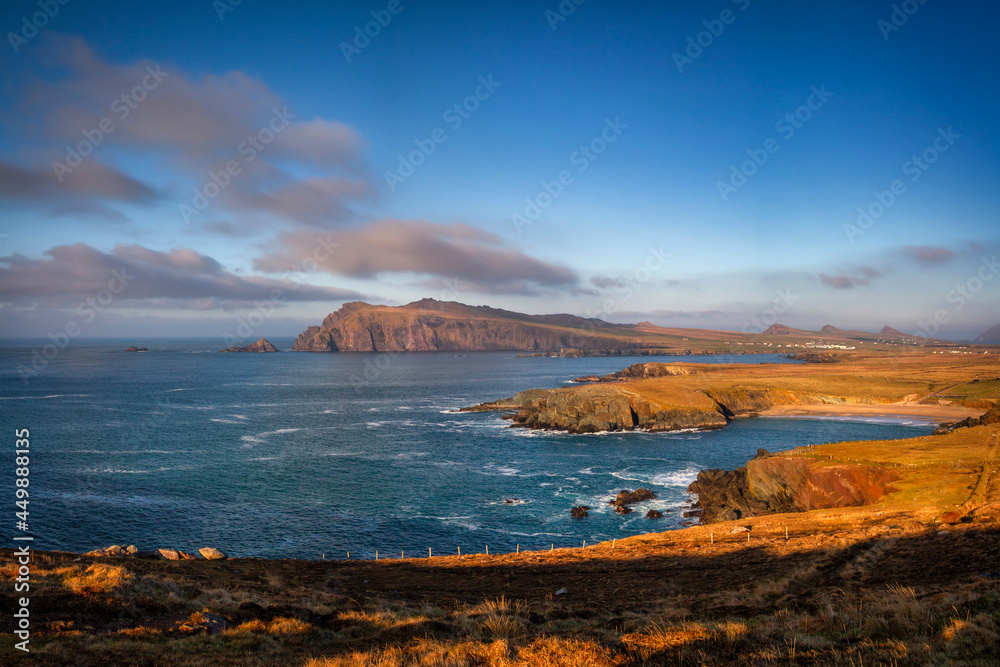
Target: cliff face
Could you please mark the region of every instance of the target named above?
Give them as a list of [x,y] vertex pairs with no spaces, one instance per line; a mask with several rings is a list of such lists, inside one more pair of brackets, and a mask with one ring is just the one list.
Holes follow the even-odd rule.
[[757,456],[740,469],[730,471],[720,470],[702,471],[687,490],[700,496],[695,506],[701,509],[703,524],[769,514],[866,505],[875,502],[892,490],[890,485],[897,477],[886,469],[873,466],[857,465],[821,465],[813,459],[802,457],[769,456],[761,449]]
[[764,411],[778,405],[793,405],[803,403],[802,395],[787,391],[762,388],[734,386],[736,387],[712,390],[705,392],[718,403],[723,413],[728,417],[738,417],[747,416]]
[[600,334],[601,329],[626,332],[628,328],[569,315],[529,316],[486,307],[476,307],[425,299],[400,307],[374,306],[360,302],[349,303],[326,317],[321,326],[312,326],[299,335],[292,349],[299,351],[493,351],[506,350],[529,351],[551,351],[585,345],[589,347],[626,347],[634,343],[626,339]]

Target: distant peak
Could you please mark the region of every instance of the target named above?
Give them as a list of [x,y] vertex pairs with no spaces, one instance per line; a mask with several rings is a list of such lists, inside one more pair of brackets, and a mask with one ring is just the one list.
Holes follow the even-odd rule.
[[975,341],[979,343],[1000,343],[1000,323],[980,335]]
[[846,331],[828,324],[822,327],[821,332],[831,334],[840,334],[847,333]]
[[433,308],[443,303],[445,303],[436,299],[427,297],[407,304],[403,307],[410,308]]
[[799,332],[797,330],[782,324],[773,324],[762,333],[766,335],[786,335]]
[[914,337],[910,334],[905,333],[887,325],[878,332],[882,335],[904,338],[911,338]]

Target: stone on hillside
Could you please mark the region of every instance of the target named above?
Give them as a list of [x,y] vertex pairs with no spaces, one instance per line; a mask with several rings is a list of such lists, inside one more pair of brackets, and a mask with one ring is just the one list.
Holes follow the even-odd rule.
[[202,557],[208,560],[221,560],[226,558],[225,554],[219,550],[212,547],[204,547],[198,550]]

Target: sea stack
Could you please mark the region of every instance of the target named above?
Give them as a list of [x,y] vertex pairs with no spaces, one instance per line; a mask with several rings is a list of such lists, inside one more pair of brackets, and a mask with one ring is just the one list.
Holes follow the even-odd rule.
[[267,339],[263,337],[256,342],[249,345],[240,347],[235,345],[229,348],[219,351],[222,352],[251,352],[255,353],[270,352],[276,352],[278,351]]

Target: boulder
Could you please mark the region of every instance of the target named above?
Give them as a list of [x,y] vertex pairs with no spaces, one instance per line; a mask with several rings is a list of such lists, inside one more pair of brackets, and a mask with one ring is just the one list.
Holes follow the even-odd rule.
[[651,509],[646,513],[646,518],[653,519],[658,519],[664,517],[661,511]]
[[198,556],[179,550],[178,551],[179,557],[183,560],[197,560]]
[[227,628],[229,624],[223,617],[205,611],[192,613],[191,616],[175,625],[172,631],[183,634],[215,634]]
[[126,551],[122,546],[118,545],[113,545],[104,549],[106,555],[112,557],[122,557],[126,555]]
[[129,545],[125,550],[127,554],[133,556],[137,554],[139,550],[138,549],[135,545]]
[[615,512],[620,514],[625,515],[632,513],[632,509],[625,505],[618,505],[614,505]]
[[940,517],[940,524],[956,524],[961,522],[963,515],[958,511],[953,510],[946,513]]
[[158,559],[163,558],[159,550],[141,550],[133,555],[137,558],[143,558]]
[[168,560],[180,560],[181,557],[179,552],[177,550],[161,548],[157,550],[161,557]]
[[204,547],[198,550],[202,557],[208,560],[221,560],[226,558],[225,554],[219,550],[212,547]]
[[629,505],[647,500],[653,499],[657,496],[653,491],[644,488],[640,488],[633,491],[623,490],[619,492],[616,498],[608,503],[618,505]]
[[570,510],[570,514],[572,518],[579,519],[585,518],[589,516],[588,512],[589,508],[588,506],[578,506],[574,507]]

